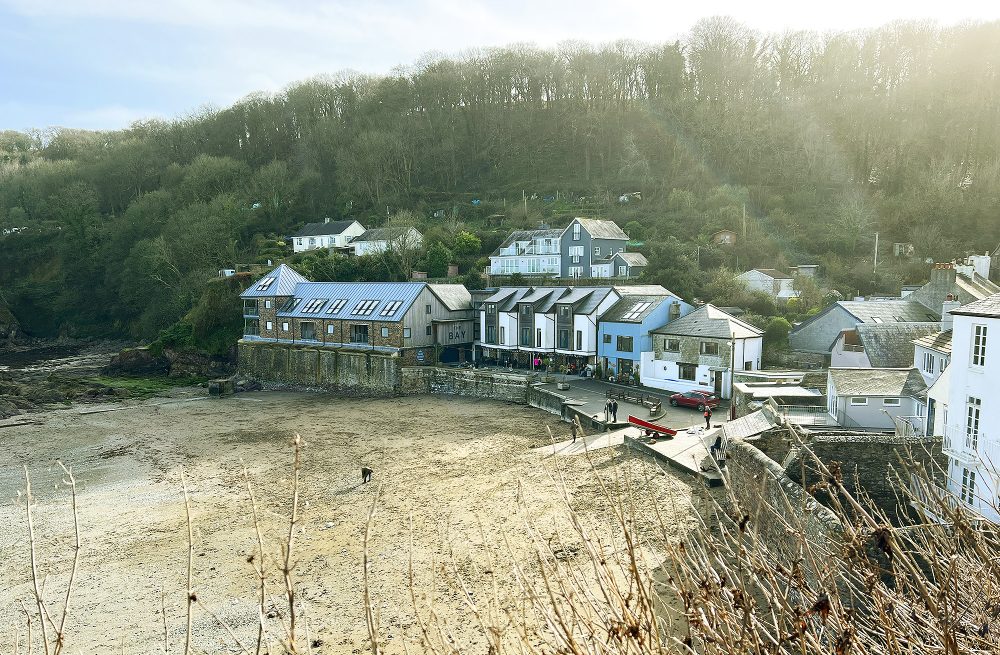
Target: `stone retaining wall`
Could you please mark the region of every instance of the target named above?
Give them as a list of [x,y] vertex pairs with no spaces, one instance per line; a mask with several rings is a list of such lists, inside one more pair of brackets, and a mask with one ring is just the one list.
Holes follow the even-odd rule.
[[[835,552],[839,547],[842,531],[842,523],[831,511],[806,492],[800,484],[789,477],[780,465],[748,442],[736,440],[729,444],[726,463],[728,471],[727,482],[732,494],[740,506],[739,513],[748,515],[758,533],[788,562],[798,557],[797,552],[800,534],[824,552]],[[734,520],[742,520],[742,515]]]
[[563,418],[567,418],[565,411],[565,403],[569,400],[566,396],[536,387],[532,386],[527,389],[527,404],[559,416]]
[[492,399],[520,404],[528,404],[530,376],[475,370],[432,367],[402,367],[400,393],[407,395],[430,393]]
[[338,350],[305,346],[275,345],[240,342],[238,355],[240,375],[256,380],[264,384],[284,387],[313,388],[333,390],[345,394],[361,396],[384,396],[397,395],[400,385],[400,369],[398,358],[392,355]]

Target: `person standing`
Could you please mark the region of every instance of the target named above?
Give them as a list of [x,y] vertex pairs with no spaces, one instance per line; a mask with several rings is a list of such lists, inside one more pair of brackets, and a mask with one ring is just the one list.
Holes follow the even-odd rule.
[[706,424],[706,430],[711,428],[711,423],[712,411],[710,407],[706,405],[705,407],[704,416]]
[[617,400],[612,400],[611,410],[612,416],[612,421],[617,423],[617,417],[618,405]]
[[571,424],[572,443],[576,442],[578,434],[578,428],[575,419]]
[[605,416],[605,422],[607,423],[608,422],[610,418],[611,404],[611,400],[610,399],[606,401],[606,402],[604,410]]

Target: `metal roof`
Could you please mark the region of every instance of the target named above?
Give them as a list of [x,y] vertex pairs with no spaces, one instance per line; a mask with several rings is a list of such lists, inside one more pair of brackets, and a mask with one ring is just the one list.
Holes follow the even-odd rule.
[[625,240],[629,239],[628,235],[614,222],[609,220],[605,220],[581,218],[575,218],[562,232],[570,229],[574,222],[579,222],[582,228],[588,232],[592,238],[602,239]]
[[617,285],[613,288],[621,295],[671,295],[679,299],[678,295],[660,285]]
[[574,313],[584,315],[593,313],[613,290],[611,287],[583,287],[571,289],[570,293],[561,297],[556,300],[555,304],[572,304],[574,307]]
[[[305,282],[297,285],[294,294],[296,302],[293,308],[278,311],[278,317],[289,317],[327,319],[345,319],[353,318],[366,321],[400,321],[427,284],[422,282],[396,282],[392,283],[372,282]],[[305,311],[313,301],[318,309],[310,312]],[[390,313],[382,315],[396,302],[400,304]],[[367,307],[361,304],[369,300]]]
[[427,284],[434,295],[451,311],[468,310],[472,308],[472,299],[471,294],[465,286],[460,284]]
[[[677,302],[677,298],[671,295],[628,295],[623,297],[605,312],[601,317],[601,322],[616,322],[641,323],[651,313],[664,302]],[[643,303],[649,303],[635,318],[626,319],[623,317],[634,313]]]
[[905,397],[919,397],[927,388],[923,378],[918,369],[914,368],[829,368],[829,376],[837,395]]
[[285,264],[281,264],[253,283],[241,294],[241,298],[285,297],[294,295],[296,284],[309,282],[306,278]]
[[353,220],[340,220],[342,221],[321,222],[309,223],[305,225],[297,232],[292,237],[301,237],[331,235],[338,235],[356,222]]
[[976,301],[960,307],[949,312],[954,315],[958,315],[980,317],[1000,317],[1000,292],[980,300]]
[[775,425],[764,411],[757,411],[723,424],[723,431],[727,439],[744,439],[764,432],[774,427]]
[[663,326],[651,332],[658,334],[718,338],[746,338],[759,337],[763,335],[763,331],[728,314],[710,304],[706,304],[690,313]]
[[918,302],[907,300],[891,300],[887,301],[839,301],[837,304],[862,323],[919,322],[932,322],[938,320],[938,315]]
[[952,330],[946,331],[941,331],[928,335],[923,336],[913,341],[915,345],[934,350],[950,356],[952,349]]
[[940,331],[940,322],[919,322],[917,323],[884,323],[880,324],[870,323],[859,324],[856,328],[858,336],[872,367],[879,368],[900,368],[912,365],[914,354],[913,340]]

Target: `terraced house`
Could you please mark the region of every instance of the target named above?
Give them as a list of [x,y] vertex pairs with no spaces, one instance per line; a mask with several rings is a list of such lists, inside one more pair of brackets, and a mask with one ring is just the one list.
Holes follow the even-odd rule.
[[254,283],[242,294],[245,325],[243,340],[327,346],[337,348],[398,354],[406,364],[431,364],[437,361],[460,361],[470,353],[475,331],[470,293],[462,285],[432,284],[421,282],[311,282],[283,263]]

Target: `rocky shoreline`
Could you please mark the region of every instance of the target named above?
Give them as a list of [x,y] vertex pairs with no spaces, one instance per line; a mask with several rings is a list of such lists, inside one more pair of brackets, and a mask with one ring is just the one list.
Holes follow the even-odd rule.
[[82,341],[63,340],[10,346],[0,350],[0,420],[13,416],[68,405],[74,402],[94,402],[117,398],[141,397],[160,392],[169,387],[204,383],[206,379],[231,375],[235,372],[235,358],[212,357],[205,354],[168,350],[156,357],[146,348],[123,347],[122,342]]

